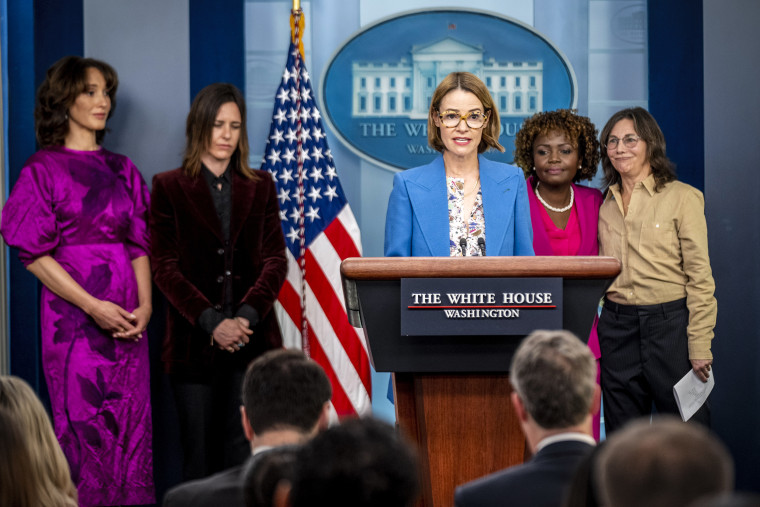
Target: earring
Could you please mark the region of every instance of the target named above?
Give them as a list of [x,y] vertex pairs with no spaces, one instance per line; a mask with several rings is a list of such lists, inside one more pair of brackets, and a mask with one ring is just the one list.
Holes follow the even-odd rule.
[[65,120],[68,120],[68,113],[65,113]]

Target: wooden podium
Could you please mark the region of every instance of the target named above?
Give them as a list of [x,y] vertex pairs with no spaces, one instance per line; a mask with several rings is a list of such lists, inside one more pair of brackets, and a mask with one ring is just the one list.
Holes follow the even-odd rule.
[[456,485],[524,461],[529,454],[519,423],[510,401],[511,386],[508,375],[512,354],[525,335],[496,336],[460,335],[430,337],[400,336],[400,296],[401,278],[561,278],[563,295],[562,321],[564,326],[585,341],[589,335],[599,299],[620,271],[620,263],[612,257],[412,257],[408,258],[350,258],[343,261],[341,268],[346,305],[351,325],[364,329],[372,364],[376,370],[393,372],[397,423],[418,446],[422,470],[422,506],[451,506]]

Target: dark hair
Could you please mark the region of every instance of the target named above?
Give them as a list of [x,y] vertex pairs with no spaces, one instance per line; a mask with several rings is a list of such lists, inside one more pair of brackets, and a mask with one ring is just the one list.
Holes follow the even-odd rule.
[[316,505],[328,505],[332,507],[380,507],[393,506],[400,507],[411,506],[417,497],[419,485],[416,457],[412,450],[390,425],[371,418],[348,420],[321,433],[305,444],[299,453],[290,498],[292,507],[300,507]]
[[246,105],[242,94],[238,88],[228,83],[214,83],[203,88],[194,99],[186,121],[186,146],[183,158],[182,166],[186,174],[191,177],[196,177],[201,171],[201,157],[210,146],[213,128],[219,110],[224,104],[232,102],[238,107],[241,117],[241,127],[238,145],[231,158],[231,166],[247,179],[258,180],[259,178],[248,165],[249,151],[246,116]]
[[[103,75],[111,102],[108,118],[112,115],[116,105],[116,93],[118,86],[118,76],[114,69],[108,64],[99,60],[74,56],[66,56],[55,63],[48,69],[44,80],[38,89],[34,114],[36,138],[41,147],[58,146],[63,144],[69,131],[68,110],[74,103],[77,97],[87,89],[87,69],[92,68],[96,69]],[[107,129],[96,131],[96,143],[101,144]]]
[[488,122],[482,127],[482,137],[478,147],[478,153],[482,153],[491,148],[504,152],[505,150],[498,140],[500,134],[501,126],[497,109],[494,105],[493,100],[485,84],[474,74],[466,72],[453,72],[446,76],[437,87],[432,97],[428,117],[428,144],[439,152],[445,151],[445,146],[441,138],[439,128],[435,123],[434,119],[439,113],[440,103],[449,92],[460,89],[474,94],[482,104],[484,109],[483,114],[489,114]]
[[522,168],[527,177],[536,175],[533,157],[533,151],[535,140],[539,135],[546,135],[553,131],[562,132],[578,151],[580,162],[582,166],[573,179],[574,182],[593,179],[600,159],[599,145],[595,126],[588,117],[578,115],[575,110],[567,109],[557,109],[559,110],[537,113],[525,120],[515,138],[515,145],[514,160],[515,164]]
[[321,366],[309,359],[301,351],[290,349],[279,349],[266,353],[257,359],[248,367],[243,383],[242,397],[247,416],[255,433],[260,434],[269,430],[285,428],[293,428],[304,433],[311,432],[318,422],[325,403],[330,400],[332,392],[330,382]]
[[634,107],[621,110],[614,114],[608,121],[602,130],[600,137],[602,166],[604,174],[604,186],[608,187],[621,182],[620,174],[616,171],[608,155],[606,147],[611,131],[618,122],[625,119],[630,119],[633,123],[635,132],[647,145],[647,160],[650,164],[655,181],[655,191],[659,191],[666,183],[676,180],[675,166],[668,158],[666,154],[666,144],[664,136],[654,117],[647,111],[640,107]]
[[291,482],[294,476],[297,454],[300,447],[293,445],[286,445],[269,450],[250,458],[244,469],[243,478],[243,494],[246,507],[272,507],[274,497],[278,484],[282,481]]

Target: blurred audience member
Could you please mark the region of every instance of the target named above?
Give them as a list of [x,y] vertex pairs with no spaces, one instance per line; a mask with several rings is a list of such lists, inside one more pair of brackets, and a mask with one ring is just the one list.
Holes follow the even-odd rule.
[[[302,443],[327,426],[331,388],[329,381],[323,369],[315,362],[309,359],[301,351],[280,349],[266,353],[251,363],[246,372],[242,389],[243,405],[241,409],[242,424],[246,437],[250,442],[252,456],[250,466],[255,466],[263,454],[277,447]],[[235,507],[244,505],[243,490],[243,473],[247,464],[243,464],[206,478],[182,484],[169,491],[164,499],[163,506],[212,506]]]
[[290,494],[282,494],[280,490],[276,496],[277,507],[300,507],[322,505],[334,507],[385,507],[389,506],[402,507],[412,506],[417,499],[419,490],[419,481],[416,457],[408,443],[388,424],[370,418],[349,420],[322,433],[303,446],[298,455],[294,479],[291,485],[284,487]]
[[21,435],[15,435],[15,431],[3,421],[0,425],[2,436],[0,463],[12,463],[12,466],[0,466],[0,493],[0,505],[7,506],[51,507],[56,506],[77,506],[77,491],[72,481],[68,464],[54,432],[49,418],[37,396],[28,384],[18,377],[10,376],[0,376],[0,408],[13,423]]
[[299,446],[282,446],[261,454],[260,458],[256,461],[250,460],[243,475],[243,492],[246,507],[273,507],[278,484],[282,481],[289,483],[293,480]]
[[514,355],[511,367],[510,378],[514,388],[511,399],[531,451],[535,454],[529,462],[490,475],[456,488],[455,503],[458,507],[501,506],[507,497],[511,506],[552,507],[560,505],[577,467],[584,457],[591,452],[595,444],[592,434],[592,415],[599,410],[600,390],[596,383],[596,366],[594,357],[584,343],[568,331],[538,331],[532,333],[521,343]]
[[602,503],[608,507],[686,507],[699,498],[711,494],[730,491],[733,487],[734,475],[733,461],[726,447],[703,426],[684,423],[672,416],[659,416],[651,422],[646,418],[634,421],[609,438],[604,448],[600,452],[598,466],[596,471]]

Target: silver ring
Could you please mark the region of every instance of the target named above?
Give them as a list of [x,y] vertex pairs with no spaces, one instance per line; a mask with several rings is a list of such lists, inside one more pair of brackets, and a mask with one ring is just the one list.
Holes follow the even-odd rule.
[[239,348],[241,348],[245,345],[241,342],[239,343],[238,343],[235,345]]

